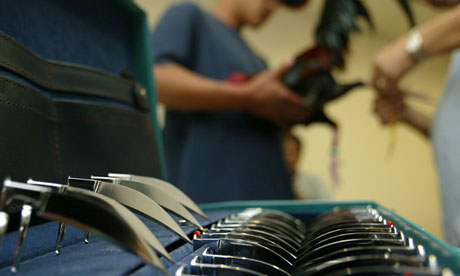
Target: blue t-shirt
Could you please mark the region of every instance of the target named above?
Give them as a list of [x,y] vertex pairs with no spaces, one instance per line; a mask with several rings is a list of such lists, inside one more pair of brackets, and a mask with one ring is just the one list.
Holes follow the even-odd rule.
[[[164,133],[165,148],[168,174],[168,180],[174,184],[199,203],[232,200],[293,199],[290,181],[283,155],[280,130],[271,123],[251,116],[243,111],[235,110],[228,110],[216,112],[185,112],[167,109]],[[187,3],[173,6],[159,22],[153,34],[153,43],[155,63],[177,63],[205,77],[220,80],[224,80],[236,71],[252,74],[266,70],[266,63],[252,51],[236,30],[220,21],[212,15],[202,11],[194,4]]]

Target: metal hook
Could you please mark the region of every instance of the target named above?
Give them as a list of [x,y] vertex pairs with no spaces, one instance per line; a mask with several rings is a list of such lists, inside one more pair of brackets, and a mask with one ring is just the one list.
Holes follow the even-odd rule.
[[23,205],[21,213],[21,219],[19,232],[18,237],[13,264],[11,270],[14,274],[15,273],[17,272],[19,267],[20,261],[22,254],[22,247],[27,234],[27,232],[30,222],[32,214],[32,206],[28,205]]

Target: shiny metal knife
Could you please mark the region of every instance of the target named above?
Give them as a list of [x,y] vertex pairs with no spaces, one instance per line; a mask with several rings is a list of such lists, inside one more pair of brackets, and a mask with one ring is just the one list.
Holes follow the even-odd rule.
[[144,184],[153,185],[158,188],[171,195],[172,196],[183,205],[192,211],[204,218],[209,219],[202,209],[190,198],[182,191],[174,185],[163,180],[151,177],[128,174],[113,173],[109,173],[107,176],[121,179],[144,183]]
[[[112,210],[121,220],[129,225],[134,231],[138,238],[150,245],[154,249],[163,256],[173,261],[169,254],[152,232],[147,228],[143,222],[128,209],[119,203],[109,197],[82,189],[60,184],[36,181],[29,179],[26,185],[47,187],[55,190],[62,194],[67,194],[75,196],[84,197],[87,201],[91,201],[93,205],[107,206],[108,209]],[[110,228],[115,227],[110,224],[106,224],[104,228]],[[90,213],[96,213],[88,209],[86,215],[93,215]],[[97,220],[97,215],[92,219]],[[78,215],[83,216],[83,213]]]
[[68,177],[68,185],[74,187],[86,189],[104,195],[113,199],[126,206],[136,210],[163,226],[179,235],[181,238],[190,243],[191,241],[187,235],[167,212],[154,201],[144,194],[128,187],[107,182],[91,179],[85,179]]
[[196,252],[198,256],[202,256],[202,263],[221,264],[239,267],[248,268],[263,274],[263,275],[278,276],[290,276],[291,274],[273,264],[268,263],[263,261],[251,258],[245,257],[241,257],[228,255],[216,254],[212,248],[208,247],[200,251]]
[[134,189],[144,194],[149,197],[156,202],[161,206],[169,211],[199,227],[200,229],[204,228],[202,226],[193,215],[172,196],[160,189],[152,185],[142,183],[133,181],[110,177],[91,176],[92,179],[108,182],[121,185]]
[[92,198],[84,193],[70,192],[69,191],[61,192],[57,189],[43,186],[39,186],[16,182],[7,179],[3,183],[2,191],[0,201],[0,210],[6,211],[11,203],[18,201],[31,206],[36,210],[38,215],[44,218],[64,222],[87,231],[93,232],[108,240],[117,244],[135,253],[149,263],[163,270],[165,269],[163,264],[159,258],[144,240],[136,229],[137,225],[126,219],[126,215],[121,212],[119,212],[120,208],[116,208],[114,204],[104,200]]

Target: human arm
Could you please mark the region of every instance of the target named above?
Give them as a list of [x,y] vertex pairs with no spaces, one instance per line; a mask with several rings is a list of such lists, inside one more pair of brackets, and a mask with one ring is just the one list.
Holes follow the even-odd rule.
[[[373,66],[370,80],[372,85],[378,92],[389,94],[397,91],[398,83],[401,78],[417,64],[417,60],[413,57],[405,50],[408,34],[406,34],[378,52],[373,61]],[[444,13],[444,14],[424,24],[417,28],[423,40],[421,51],[425,57],[434,56],[454,49],[460,47],[460,5]]]
[[191,111],[199,111],[223,109],[241,109],[245,108],[247,95],[240,85],[216,80],[204,77],[178,64],[170,63],[168,64],[160,64],[154,66],[154,71],[156,82],[159,101],[163,103],[167,108],[173,109]]
[[377,95],[377,96],[374,102],[374,111],[379,118],[382,124],[387,125],[392,123],[396,120],[404,123],[408,125],[427,138],[430,138],[430,134],[431,124],[432,118],[416,110],[408,105],[404,100],[404,95],[402,94],[387,96],[389,95]]
[[206,111],[226,109],[236,109],[246,111],[256,116],[264,118],[272,121],[281,127],[286,127],[295,123],[305,122],[308,117],[310,111],[304,107],[302,98],[291,91],[281,82],[280,76],[287,66],[284,66],[274,71],[266,71],[258,74],[250,78],[250,80],[243,84],[238,84],[211,79],[200,75],[178,64],[172,63],[154,64],[154,70],[157,86],[159,100],[169,108],[173,109],[191,111]]
[[[189,3],[176,6],[169,10],[158,24],[153,33],[152,37],[154,52],[154,64],[153,69],[157,85],[157,90],[160,102],[164,103],[169,109],[188,111],[212,111],[228,109],[234,109],[246,111],[256,116],[268,119],[283,127],[294,123],[306,121],[308,110],[304,107],[302,98],[291,91],[281,82],[280,75],[285,67],[272,71],[266,71],[252,76],[245,83],[233,83],[220,79],[226,75],[219,75],[219,79],[211,78],[193,71],[198,60],[197,43],[207,43],[197,39],[204,16],[198,7]],[[207,63],[218,62],[208,55]],[[234,66],[233,70],[237,70],[239,66]]]

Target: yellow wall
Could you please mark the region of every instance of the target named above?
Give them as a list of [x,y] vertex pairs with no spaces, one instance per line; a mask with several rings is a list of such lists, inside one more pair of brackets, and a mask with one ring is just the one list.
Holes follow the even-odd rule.
[[[435,166],[430,144],[427,140],[404,125],[397,125],[396,130],[397,141],[396,149],[391,158],[387,158],[387,150],[390,139],[390,130],[380,125],[372,111],[373,92],[365,88],[361,88],[327,106],[327,113],[338,122],[341,128],[339,153],[341,162],[340,171],[341,180],[338,186],[333,188],[333,199],[342,200],[374,200],[416,223],[435,235],[442,238],[441,211]],[[255,50],[261,53],[274,68],[308,46],[312,45],[312,34],[320,12],[322,1],[316,0],[303,10],[297,11],[281,8],[259,29],[245,30],[243,34]],[[376,31],[372,32],[363,24],[363,34],[353,36],[346,72],[337,72],[337,77],[344,80],[353,80],[367,77],[370,68],[372,56],[384,45],[408,29],[408,25],[394,1],[381,1],[370,0],[365,1],[375,19]],[[314,125],[308,127],[298,126],[294,130],[308,146],[308,152],[302,156],[299,167],[313,173],[329,182],[328,162],[331,131],[326,125]],[[448,63],[448,55],[425,62],[405,79],[404,83],[413,89],[422,91],[435,100],[429,104],[411,103],[432,114],[441,92]],[[181,2],[170,0],[137,0],[138,4],[148,12],[152,27],[161,15],[171,4]],[[437,14],[423,5],[416,4],[415,11],[420,23]],[[205,8],[210,8],[215,1],[203,0],[197,2]]]

